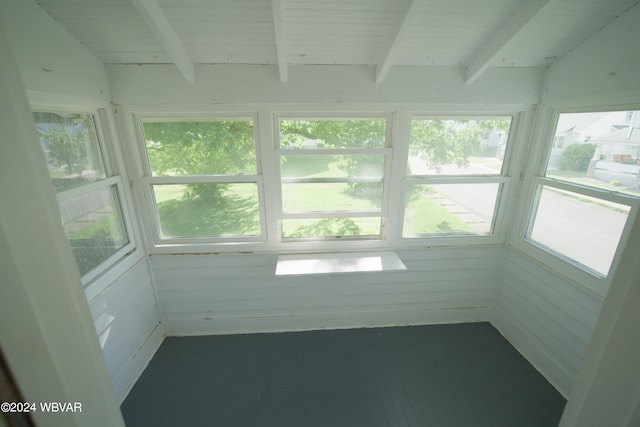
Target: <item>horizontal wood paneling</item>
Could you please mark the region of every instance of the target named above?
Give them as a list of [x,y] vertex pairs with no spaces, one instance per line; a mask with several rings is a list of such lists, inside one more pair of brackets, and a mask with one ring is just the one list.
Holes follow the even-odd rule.
[[494,323],[514,344],[556,387],[563,395],[567,396],[582,362],[603,302],[602,298],[582,286],[562,277],[525,255],[511,248],[506,248],[501,277],[501,285],[496,301],[497,318]]
[[216,333],[258,332],[289,330],[378,326],[487,320],[495,293],[502,248],[441,249],[398,252],[407,267],[406,271],[390,272],[348,273],[298,276],[275,276],[276,255],[258,254],[234,255],[155,255],[151,257],[165,330],[170,335],[182,335]]
[[161,343],[163,336],[160,325],[160,317],[154,293],[152,276],[149,269],[148,260],[143,260],[130,269],[107,287],[99,294],[88,302],[92,314],[107,367],[112,380],[117,400],[122,402],[142,371]]

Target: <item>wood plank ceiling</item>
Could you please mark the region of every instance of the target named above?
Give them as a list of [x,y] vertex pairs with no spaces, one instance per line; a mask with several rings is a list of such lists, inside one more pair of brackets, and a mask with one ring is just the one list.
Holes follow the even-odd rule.
[[279,67],[281,82],[287,82],[289,65],[370,65],[376,67],[376,80],[380,84],[393,66],[459,67],[464,70],[466,83],[471,83],[489,67],[546,67],[556,61],[638,2],[634,0],[275,0],[36,0],[40,5],[104,63],[144,64],[175,63],[188,81],[194,81],[193,64],[273,64]]

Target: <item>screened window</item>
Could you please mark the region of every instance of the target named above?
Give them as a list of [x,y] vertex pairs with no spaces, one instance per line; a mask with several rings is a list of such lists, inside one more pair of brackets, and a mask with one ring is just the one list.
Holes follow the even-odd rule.
[[402,237],[421,237],[433,235],[488,235],[493,234],[497,209],[503,188],[507,181],[503,170],[512,117],[456,117],[446,118],[414,117],[411,121],[411,134],[408,155],[403,228]]
[[277,151],[280,181],[280,194],[279,214],[281,235],[282,239],[317,238],[381,238],[383,233],[384,189],[386,170],[390,155],[386,118],[280,118],[278,122],[279,138]]
[[222,118],[214,120],[173,121],[144,119],[142,123],[149,176],[147,180],[151,194],[157,222],[158,237],[163,240],[182,239],[214,239],[257,240],[263,236],[260,208],[260,185],[253,118]]
[[40,137],[40,142],[47,159],[47,164],[50,176],[57,192],[75,188],[106,178],[105,167],[96,129],[95,117],[91,114],[34,112],[37,130]]
[[57,195],[63,226],[85,284],[113,261],[124,255],[131,245],[125,224],[119,193],[121,184],[120,178],[111,174],[107,166],[98,134],[95,115],[88,113],[34,112],[34,117],[42,148],[46,157],[48,169]]
[[552,140],[563,139],[564,145],[554,144],[548,152],[543,176],[536,179],[536,199],[527,232],[527,239],[547,250],[602,276],[608,275],[629,216],[635,211],[640,193],[639,185],[640,159],[640,111],[609,111],[605,112],[563,113],[558,115]]

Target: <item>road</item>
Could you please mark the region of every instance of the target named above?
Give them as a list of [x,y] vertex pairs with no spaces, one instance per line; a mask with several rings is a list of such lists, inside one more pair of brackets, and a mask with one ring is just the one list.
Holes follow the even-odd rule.
[[627,213],[601,204],[585,202],[551,190],[544,190],[541,199],[534,227],[531,233],[531,238],[586,265],[599,272],[606,275],[615,252],[627,218]]

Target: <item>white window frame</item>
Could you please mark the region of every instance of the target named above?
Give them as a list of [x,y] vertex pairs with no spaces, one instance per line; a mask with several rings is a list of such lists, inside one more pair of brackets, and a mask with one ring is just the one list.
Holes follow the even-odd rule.
[[32,111],[56,113],[92,114],[106,178],[85,185],[55,193],[59,205],[66,200],[87,195],[101,190],[115,188],[118,208],[123,222],[125,234],[128,242],[106,259],[92,269],[81,276],[81,282],[87,296],[96,295],[102,291],[108,281],[107,277],[116,277],[138,261],[144,255],[131,256],[137,249],[138,234],[133,222],[133,218],[129,209],[130,201],[124,189],[124,181],[120,166],[122,159],[115,140],[115,127],[109,104],[79,97],[65,96],[36,91],[27,91]]
[[[298,242],[347,241],[386,240],[387,219],[389,212],[389,184],[393,159],[393,144],[392,140],[393,116],[389,113],[348,113],[337,111],[330,113],[293,113],[279,112],[274,115],[274,161],[276,169],[276,188],[278,241],[287,244]],[[384,168],[382,180],[369,182],[381,182],[383,189],[380,211],[331,211],[288,213],[283,211],[282,185],[285,181],[289,183],[344,183],[367,182],[363,179],[352,177],[328,178],[291,178],[283,179],[281,168],[281,156],[344,155],[384,155]],[[280,147],[280,120],[304,120],[385,120],[385,142],[382,148],[304,149],[288,149]],[[380,234],[371,236],[344,236],[288,238],[282,237],[282,220],[291,219],[357,218],[362,217],[372,218],[380,216]]]
[[[511,192],[511,177],[518,154],[518,141],[522,136],[525,123],[523,111],[457,112],[450,114],[413,111],[409,117],[409,127],[414,119],[449,120],[459,119],[466,120],[501,118],[510,117],[511,121],[506,146],[506,150],[500,173],[494,174],[418,175],[411,175],[407,173],[403,179],[401,210],[401,219],[399,233],[401,239],[408,242],[416,242],[453,243],[468,244],[482,242],[490,244],[505,241],[507,228],[503,221]],[[406,202],[409,186],[417,184],[426,185],[451,184],[483,184],[490,183],[498,184],[498,188],[491,226],[491,232],[486,234],[466,234],[446,233],[421,236],[404,236],[403,231]],[[405,155],[405,172],[409,154],[407,148]],[[409,135],[409,145],[411,136]]]
[[[144,195],[149,217],[153,224],[151,235],[154,246],[165,245],[188,245],[223,244],[235,246],[245,244],[265,244],[267,240],[265,213],[264,188],[262,173],[258,115],[254,112],[228,112],[203,114],[183,112],[174,114],[162,114],[146,113],[134,114],[134,124],[139,148],[141,164],[143,171],[142,182],[144,189]],[[146,146],[146,140],[144,135],[143,122],[195,122],[218,121],[224,120],[252,121],[254,130],[254,142],[256,153],[256,175],[207,175],[179,176],[153,176]],[[182,237],[164,238],[161,234],[160,220],[153,190],[153,185],[210,184],[222,184],[225,183],[255,183],[257,188],[260,218],[261,235],[255,236],[205,237]]]
[[[561,114],[635,110],[640,110],[640,105],[630,105],[600,104],[577,106],[560,104],[544,106],[539,110],[536,120],[538,127],[537,133],[532,139],[539,149],[533,151],[531,159],[532,167],[527,173],[530,181],[524,193],[525,197],[521,204],[522,212],[517,225],[518,237],[511,242],[516,248],[530,255],[552,269],[600,296],[606,296],[613,274],[617,268],[621,254],[627,242],[629,230],[638,215],[640,208],[640,198],[589,186],[582,185],[545,176],[547,164],[552,150],[558,119]],[[534,240],[529,237],[535,220],[540,195],[543,187],[567,191],[594,198],[627,206],[630,210],[608,272],[604,275]]]
[[[533,110],[529,105],[517,104],[495,105],[488,107],[474,105],[448,106],[425,104],[346,104],[328,107],[323,104],[287,104],[286,109],[279,104],[224,104],[226,105],[156,106],[121,105],[115,109],[123,139],[132,142],[122,146],[127,154],[126,160],[132,176],[133,203],[140,212],[140,223],[147,251],[152,254],[223,253],[241,253],[254,252],[279,254],[375,251],[413,249],[443,246],[472,246],[501,245],[505,243],[510,224],[509,210],[518,191],[511,181],[518,174],[524,146],[521,142],[531,126]],[[265,233],[264,241],[240,241],[228,238],[218,241],[199,239],[160,240],[155,209],[151,195],[146,149],[141,120],[152,118],[177,121],[233,118],[255,116],[256,150],[261,180],[259,191],[262,228]],[[387,118],[387,154],[384,173],[382,225],[382,238],[371,237],[294,239],[282,241],[280,225],[281,208],[280,165],[278,142],[280,118],[300,119]],[[402,238],[400,234],[403,222],[407,156],[409,146],[410,120],[411,116],[430,117],[482,117],[509,116],[513,118],[503,170],[503,177],[496,178],[504,183],[494,220],[495,225],[493,235],[434,235],[423,238]],[[328,154],[328,149],[322,149],[318,154]]]

